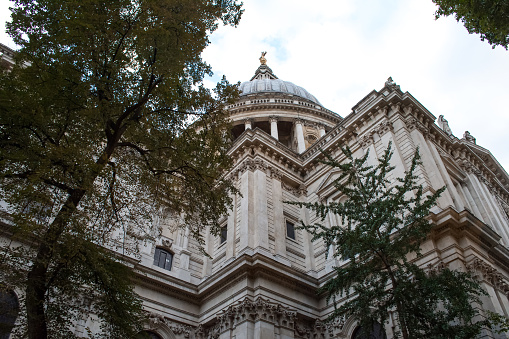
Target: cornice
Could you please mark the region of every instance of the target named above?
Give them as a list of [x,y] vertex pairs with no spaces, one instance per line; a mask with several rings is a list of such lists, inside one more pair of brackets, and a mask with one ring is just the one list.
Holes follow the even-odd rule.
[[134,270],[135,276],[135,281],[138,285],[147,287],[151,289],[156,290],[164,294],[170,295],[175,298],[198,305],[200,301],[198,297],[198,290],[196,285],[168,275],[151,268],[139,264]]
[[268,98],[264,96],[258,96],[254,98],[247,98],[239,100],[238,102],[227,107],[231,116],[233,116],[239,113],[244,112],[268,110],[279,110],[287,112],[301,112],[319,116],[334,124],[341,122],[344,119],[336,113],[314,103],[307,103],[304,99],[300,100],[290,97],[282,96],[279,98],[272,96]]
[[[436,214],[432,213],[430,219],[435,225],[429,237],[436,238],[440,237],[443,232],[449,231],[453,231],[457,236],[466,232],[471,235],[471,238],[477,241],[485,250],[490,251],[496,247],[501,246],[500,241],[501,237],[496,232],[493,228],[484,223],[467,210],[459,212],[449,207]],[[509,257],[505,260],[509,261]]]

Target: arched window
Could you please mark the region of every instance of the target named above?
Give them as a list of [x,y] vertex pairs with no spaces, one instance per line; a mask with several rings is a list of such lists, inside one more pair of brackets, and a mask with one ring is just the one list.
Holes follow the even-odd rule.
[[153,332],[149,331],[143,331],[139,333],[138,334],[136,338],[137,339],[162,339],[159,335]]
[[375,323],[371,331],[363,331],[363,327],[357,327],[353,333],[352,338],[353,339],[387,339],[385,332],[380,324],[376,323]]
[[173,258],[173,253],[170,252],[164,249],[158,247],[155,249],[154,260],[154,265],[163,268],[167,270],[171,270]]
[[19,309],[19,303],[16,294],[12,291],[7,290],[7,291],[0,289],[0,339],[8,339],[16,321],[18,315]]

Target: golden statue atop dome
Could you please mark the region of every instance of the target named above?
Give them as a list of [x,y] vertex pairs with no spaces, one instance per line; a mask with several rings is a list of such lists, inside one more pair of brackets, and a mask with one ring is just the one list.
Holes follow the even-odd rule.
[[266,61],[267,61],[265,57],[266,53],[267,54],[266,50],[265,52],[261,52],[261,57],[259,58],[260,62],[262,65],[266,65]]

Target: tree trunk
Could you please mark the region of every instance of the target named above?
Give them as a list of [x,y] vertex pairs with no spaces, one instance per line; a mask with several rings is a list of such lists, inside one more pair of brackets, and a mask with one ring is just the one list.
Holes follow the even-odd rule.
[[65,228],[67,222],[67,218],[76,210],[76,207],[85,194],[85,190],[75,190],[69,197],[48,229],[38,248],[37,254],[32,267],[27,276],[26,299],[27,317],[28,337],[31,339],[47,339],[47,324],[44,304],[47,290],[48,290],[47,281],[47,272],[54,253],[54,248]]
[[[396,309],[398,316],[398,320],[401,327],[401,332],[404,339],[408,339],[409,337],[408,329],[406,323],[404,315],[404,307],[399,300],[396,304]],[[390,264],[388,262],[385,255],[377,252],[377,254],[383,262],[391,280],[392,288],[394,289],[397,287],[398,283]],[[380,233],[377,231],[380,237],[381,237]]]
[[[54,254],[54,249],[68,222],[69,217],[75,212],[81,200],[87,191],[84,189],[74,189],[47,230],[43,238],[39,244],[36,257],[30,270],[27,277],[26,300],[28,335],[29,339],[46,339],[48,334],[45,307],[46,295],[49,287],[47,284],[47,275],[50,264]],[[116,133],[105,149],[102,155],[96,163],[99,166],[91,173],[89,177],[84,179],[83,187],[87,187],[93,183],[110,158],[120,137],[121,133]]]
[[[398,316],[398,320],[401,327],[401,331],[403,338],[404,339],[408,339],[409,335],[407,326],[404,314],[404,308],[401,302],[396,302],[396,309]],[[391,266],[386,266],[388,272],[391,279],[392,287],[395,288],[397,287],[398,283],[395,276],[390,267]]]
[[137,104],[127,108],[114,124],[111,120],[107,125],[105,131],[107,143],[101,155],[96,162],[97,167],[95,167],[88,177],[83,178],[81,187],[71,191],[67,200],[62,207],[54,220],[50,225],[39,245],[36,257],[30,270],[27,277],[26,299],[28,334],[29,339],[47,339],[47,324],[45,310],[45,301],[46,294],[49,288],[47,284],[47,273],[54,253],[54,249],[68,222],[68,218],[75,212],[81,200],[86,193],[86,188],[91,186],[110,159],[127,127],[126,121],[138,116],[144,104],[148,101],[149,95],[154,89],[160,81],[152,75],[151,80],[146,92]]

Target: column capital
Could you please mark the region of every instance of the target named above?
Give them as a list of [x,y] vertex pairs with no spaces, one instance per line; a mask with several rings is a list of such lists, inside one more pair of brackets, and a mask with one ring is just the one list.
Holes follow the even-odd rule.
[[298,124],[302,125],[304,124],[304,120],[299,118],[295,118],[297,119],[294,119],[294,124]]
[[271,123],[280,121],[279,120],[279,116],[269,116],[269,122]]

